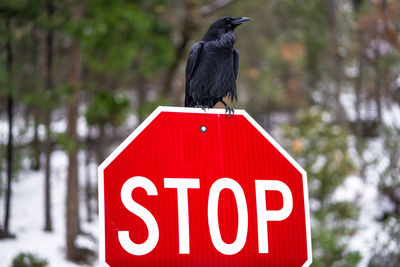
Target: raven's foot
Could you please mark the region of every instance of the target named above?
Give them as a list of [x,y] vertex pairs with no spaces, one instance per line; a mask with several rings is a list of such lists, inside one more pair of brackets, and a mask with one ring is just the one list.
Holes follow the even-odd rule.
[[227,105],[225,107],[225,113],[229,112],[228,113],[228,117],[226,118],[230,118],[231,115],[234,114],[234,109],[231,107]]
[[222,100],[220,102],[224,104],[225,108],[225,113],[228,113],[228,117],[226,118],[230,118],[231,115],[234,114],[234,109],[228,105]]
[[203,111],[206,111],[206,109],[210,108],[207,106],[197,104],[196,106],[195,104],[195,108],[202,108]]

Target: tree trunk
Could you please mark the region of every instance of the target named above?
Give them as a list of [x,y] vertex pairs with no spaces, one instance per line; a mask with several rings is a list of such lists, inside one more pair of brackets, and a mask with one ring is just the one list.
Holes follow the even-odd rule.
[[355,80],[354,91],[355,89],[355,102],[356,120],[355,124],[356,130],[356,134],[361,136],[362,128],[361,107],[361,95],[363,76],[365,59],[364,58],[364,45],[362,29],[358,29],[358,33],[359,45],[360,45],[358,55],[358,75]]
[[[137,96],[138,101],[137,105],[139,110],[143,108],[143,107],[146,103],[147,99],[147,96],[148,88],[146,88],[146,80],[144,76],[140,74],[138,74],[137,80],[136,85],[137,83],[137,87],[138,97]],[[139,119],[139,124],[144,121],[145,118],[143,112],[139,112],[138,121]],[[104,159],[105,158],[101,159],[104,160]]]
[[[51,209],[51,157],[52,151],[51,128],[50,129],[51,121],[51,114],[52,112],[50,107],[46,107],[45,120],[46,135],[45,146],[45,222],[44,231],[53,231]],[[46,77],[45,86],[48,96],[52,95],[51,94],[52,86],[52,76],[53,54],[53,44],[54,34],[52,29],[47,31],[46,42]],[[52,0],[48,0],[46,5],[47,11],[47,15],[50,23],[54,13],[54,8]]]
[[7,32],[6,47],[6,57],[7,85],[7,89],[8,93],[7,98],[8,129],[7,159],[7,183],[5,199],[5,206],[4,229],[0,233],[0,238],[15,237],[9,233],[10,212],[11,200],[12,197],[13,155],[14,150],[13,145],[13,136],[12,132],[13,128],[13,118],[14,96],[13,97],[14,90],[12,86],[12,73],[13,57],[11,43],[11,23],[10,18],[6,18],[5,27]]
[[172,88],[172,84],[174,79],[180,63],[184,57],[187,46],[190,40],[198,27],[197,23],[195,21],[195,16],[194,12],[195,8],[195,1],[187,0],[184,1],[185,7],[185,17],[182,26],[181,36],[182,40],[175,50],[175,57],[173,61],[168,70],[161,94],[163,97],[167,97],[171,92]]
[[[72,93],[69,104],[68,111],[68,137],[74,144],[68,152],[69,165],[68,165],[67,188],[67,195],[66,204],[67,208],[66,229],[66,235],[67,257],[71,260],[76,261],[80,257],[78,248],[75,245],[75,239],[80,232],[79,209],[79,201],[78,166],[77,155],[78,153],[77,142],[78,144],[77,135],[78,105],[79,93],[81,82],[81,52],[77,38],[73,38],[70,50],[70,58],[69,83],[72,88]],[[71,19],[74,24],[80,21],[83,11],[83,4],[79,2],[73,7]]]
[[102,124],[99,125],[98,130],[99,128],[99,133],[97,149],[97,164],[100,165],[105,159],[105,153],[106,149],[105,144],[106,143],[105,136],[105,129],[106,125],[102,123]]
[[330,37],[331,39],[333,56],[332,57],[332,78],[334,89],[334,96],[335,106],[334,108],[336,117],[336,121],[341,124],[345,124],[345,117],[344,110],[342,106],[340,101],[341,89],[341,57],[339,53],[338,31],[336,13],[336,0],[329,0],[327,7],[328,7],[328,20],[330,28]]
[[[31,163],[30,168],[36,171],[40,170],[41,166],[41,146],[39,138],[38,129],[40,123],[40,119],[41,111],[36,102],[32,108],[32,111],[27,114],[32,114],[33,122],[33,128],[34,134],[31,147],[32,149]],[[39,73],[41,67],[38,60],[39,56],[39,41],[37,35],[36,28],[32,32],[32,62],[35,62],[33,73]],[[37,93],[38,88],[39,88],[37,83],[35,82],[32,87]]]
[[39,135],[38,136],[39,118],[39,114],[38,109],[39,108],[35,107],[33,108],[34,134],[32,142],[32,156],[31,169],[36,171],[40,170],[41,165],[40,156],[41,153]]
[[379,126],[381,124],[382,120],[382,103],[381,99],[382,85],[382,69],[380,63],[381,58],[380,51],[376,48],[375,53],[374,66],[376,75],[375,78],[375,91],[376,89],[375,96],[375,101],[377,113],[376,116],[376,120]]
[[90,163],[91,161],[91,149],[88,144],[87,148],[86,159],[86,178],[85,189],[85,200],[87,216],[87,222],[91,222],[93,221],[92,212],[93,214],[91,202],[92,200],[92,192],[91,177],[92,175]]
[[85,162],[86,168],[86,176],[85,181],[86,179],[85,188],[85,200],[87,216],[86,218],[88,223],[93,221],[93,215],[92,217],[93,212],[92,207],[92,199],[93,193],[91,181],[92,174],[90,165],[92,157],[92,151],[93,147],[91,143],[91,135],[92,129],[89,125],[88,133],[86,141],[86,164]]

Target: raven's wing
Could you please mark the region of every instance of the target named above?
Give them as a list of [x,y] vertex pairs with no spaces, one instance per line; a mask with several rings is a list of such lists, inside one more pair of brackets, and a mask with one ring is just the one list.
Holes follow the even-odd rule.
[[[235,78],[236,81],[238,75],[239,61],[239,56],[238,52],[234,47],[233,52],[233,67]],[[237,93],[236,84],[230,93],[231,102],[234,98],[237,102]]]
[[195,69],[200,59],[201,52],[203,48],[204,42],[202,41],[193,45],[192,49],[189,55],[186,67],[185,76],[186,80],[185,87],[185,107],[194,107],[196,104],[193,99],[193,98],[190,93],[190,81],[193,75]]
[[234,47],[233,52],[233,66],[235,77],[236,80],[237,78],[238,73],[239,61],[239,56],[238,52]]

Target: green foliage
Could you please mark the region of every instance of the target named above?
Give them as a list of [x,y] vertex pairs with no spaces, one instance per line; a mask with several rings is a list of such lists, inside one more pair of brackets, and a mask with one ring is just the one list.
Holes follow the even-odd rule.
[[159,21],[158,17],[153,14],[144,11],[137,2],[133,2],[121,0],[115,1],[91,0],[88,4],[88,13],[81,26],[81,42],[85,60],[92,69],[96,72],[110,71],[115,73],[128,70],[134,68],[146,77],[151,77],[154,71],[167,64],[173,59],[173,47],[169,37],[169,29]]
[[78,146],[77,141],[70,138],[67,133],[56,133],[54,134],[55,142],[62,147],[62,149],[68,152],[73,151],[75,151]]
[[143,120],[152,112],[159,106],[165,106],[169,104],[169,103],[168,99],[163,98],[159,98],[154,101],[147,101],[142,104],[139,108],[138,110],[138,114],[139,120]]
[[292,0],[288,0],[283,3],[288,14],[296,14],[293,19],[291,26],[294,26],[293,31],[304,44],[306,48],[305,69],[310,76],[312,85],[319,80],[326,69],[324,59],[326,60],[327,49],[329,49],[329,34],[327,18],[327,1],[323,0],[310,1],[307,5],[298,1]]
[[129,101],[121,94],[114,94],[110,92],[106,91],[100,91],[95,94],[93,99],[86,110],[85,117],[89,125],[104,125],[109,123],[113,126],[118,126],[122,124],[126,119],[128,115],[129,111]]
[[348,148],[348,134],[345,129],[331,122],[329,113],[313,106],[310,110],[301,112],[297,126],[284,126],[284,131],[287,142],[291,144],[291,149],[294,153],[294,158],[300,162],[307,172],[308,176],[312,222],[313,266],[356,266],[361,258],[359,252],[349,251],[347,247],[348,240],[353,236],[357,228],[356,221],[358,217],[359,209],[355,204],[348,201],[336,201],[333,196],[336,190],[355,169],[354,164],[349,156]]
[[[289,0],[281,1],[254,1],[250,6],[246,1],[240,2],[232,9],[239,10],[253,19],[245,30],[239,28],[237,35],[238,39],[237,45],[241,54],[238,83],[244,82],[246,92],[245,96],[248,100],[244,101],[247,109],[253,114],[262,114],[266,112],[273,112],[307,107],[312,100],[312,94],[317,87],[330,76],[332,55],[328,18],[328,6],[326,1],[322,0],[307,1],[307,5],[303,1]],[[257,38],[257,42],[249,42],[253,37]],[[242,101],[239,88],[239,103]]]
[[13,260],[11,266],[14,267],[43,267],[48,266],[48,263],[46,259],[42,259],[31,253],[20,252]]
[[2,0],[0,3],[0,17],[17,19],[19,22],[24,21],[29,21],[37,17],[39,8],[41,3],[43,3],[43,0]]
[[58,90],[47,90],[45,91],[44,91],[39,94],[35,91],[31,92],[25,92],[20,99],[20,103],[21,102],[29,106],[36,107],[40,107],[46,109],[50,109],[52,110],[56,108],[60,105],[60,101],[64,96],[62,91]]

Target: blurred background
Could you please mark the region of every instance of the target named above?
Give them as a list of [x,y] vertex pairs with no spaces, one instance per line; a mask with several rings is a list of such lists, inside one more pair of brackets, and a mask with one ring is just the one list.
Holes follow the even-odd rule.
[[240,67],[238,79],[238,100],[232,107],[244,109],[264,127],[308,172],[310,198],[313,256],[313,266],[400,266],[400,2],[393,0],[213,0],[112,0],[1,0],[0,5],[0,257],[2,266],[92,266],[97,264],[97,167],[136,127],[149,114],[159,105],[183,106],[184,88],[184,70],[188,53],[195,42],[199,41],[211,22],[222,16],[248,16],[252,21],[236,29],[236,46],[240,54]]

